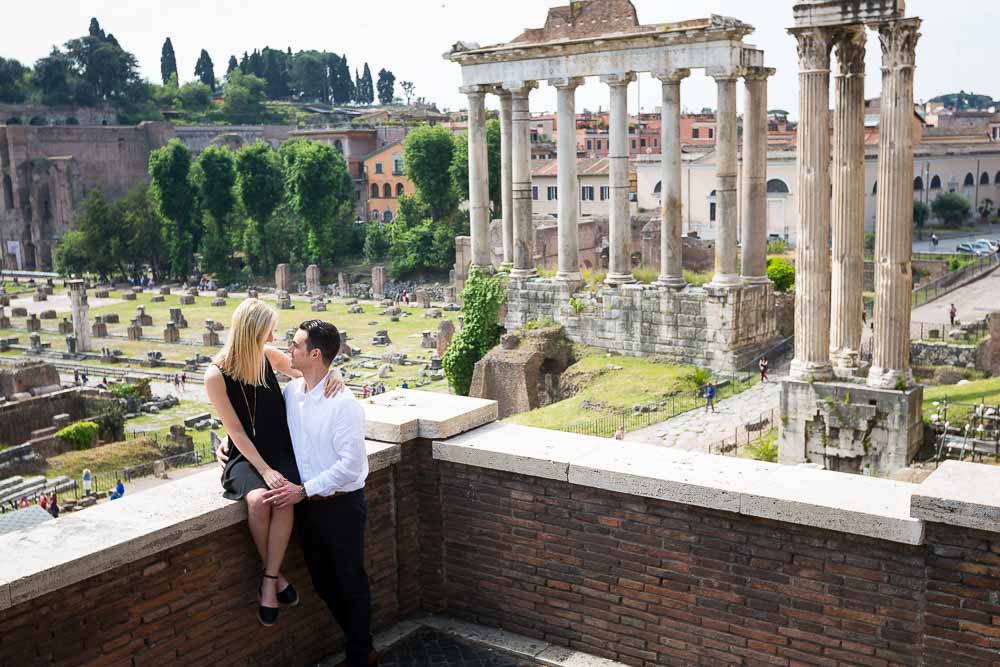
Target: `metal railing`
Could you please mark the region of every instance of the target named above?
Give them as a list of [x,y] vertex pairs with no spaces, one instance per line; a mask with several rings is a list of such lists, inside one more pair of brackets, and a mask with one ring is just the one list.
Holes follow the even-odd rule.
[[990,405],[983,401],[978,403],[954,402],[945,397],[932,402],[933,413],[927,419],[936,433],[933,459],[937,465],[944,459],[954,458],[960,460],[969,459],[980,462],[989,456],[996,463],[1000,463],[1000,405]]
[[[987,321],[981,320],[970,323],[960,324],[954,326],[949,323],[937,323],[911,322],[911,336],[912,340],[952,343],[975,344],[989,336],[989,327]],[[954,335],[957,331],[960,335]],[[913,336],[914,332],[919,335]]]
[[993,270],[997,264],[995,255],[988,255],[971,258],[972,263],[956,271],[949,272],[913,291],[912,296],[912,307],[917,307],[934,300],[957,289],[962,286],[968,281]]
[[739,456],[741,451],[762,441],[776,427],[778,418],[780,417],[779,410],[773,409],[760,413],[757,419],[742,425],[734,429],[732,434],[710,444],[708,448],[709,454]]

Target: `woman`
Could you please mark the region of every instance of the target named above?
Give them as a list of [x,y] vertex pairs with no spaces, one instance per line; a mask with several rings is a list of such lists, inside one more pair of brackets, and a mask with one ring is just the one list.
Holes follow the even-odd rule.
[[[263,494],[288,482],[300,483],[288,427],[283,396],[275,375],[275,369],[293,378],[301,374],[291,368],[289,358],[271,344],[277,321],[277,313],[263,302],[256,299],[246,299],[234,311],[228,340],[205,373],[205,386],[209,398],[237,451],[230,458],[223,472],[224,497],[233,500],[245,499],[248,506],[248,522],[255,545],[264,563],[259,592],[258,621],[267,627],[277,621],[278,603],[293,605],[298,604],[298,595],[294,588],[281,574],[280,569],[289,540],[293,522],[292,508],[273,509],[263,502]],[[344,385],[338,374],[332,373],[326,382],[325,393],[329,398]]]

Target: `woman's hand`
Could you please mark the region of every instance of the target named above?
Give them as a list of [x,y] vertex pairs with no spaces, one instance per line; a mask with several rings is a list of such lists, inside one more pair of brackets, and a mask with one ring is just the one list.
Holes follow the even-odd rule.
[[336,395],[344,388],[345,384],[339,372],[335,371],[332,371],[327,374],[324,384],[324,395],[326,398],[330,398]]
[[262,472],[263,479],[270,489],[277,489],[288,483],[282,474],[270,468],[268,468]]

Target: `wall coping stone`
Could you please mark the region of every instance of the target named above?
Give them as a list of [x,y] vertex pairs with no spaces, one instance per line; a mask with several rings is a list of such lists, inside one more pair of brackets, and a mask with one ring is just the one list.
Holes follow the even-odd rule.
[[473,398],[455,395],[413,390],[396,389],[361,401],[365,410],[366,422],[366,437],[372,440],[400,444],[420,438],[428,439],[452,437],[496,420],[498,416],[498,403],[493,400]]
[[920,486],[911,499],[911,516],[927,521],[1000,533],[1000,467],[949,460],[943,462]]
[[434,459],[564,481],[573,484],[831,530],[915,545],[923,543],[924,522],[910,516],[910,497],[919,485],[798,466],[789,466],[632,443],[622,445],[613,440],[509,424],[497,423],[446,441],[433,442]]
[[[220,470],[214,466],[208,470],[74,513],[61,515],[59,519],[26,530],[16,531],[0,537],[0,550],[5,556],[0,562],[0,610],[19,604],[246,520],[246,504],[223,499],[220,483]],[[400,445],[366,440],[371,474],[401,461]]]

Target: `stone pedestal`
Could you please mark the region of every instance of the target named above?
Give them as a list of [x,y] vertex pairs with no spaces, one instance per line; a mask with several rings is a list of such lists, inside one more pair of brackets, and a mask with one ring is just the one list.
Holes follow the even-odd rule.
[[73,334],[73,323],[67,318],[63,318],[61,322],[59,323],[58,328],[59,333],[63,335]]
[[151,302],[154,303],[164,303],[165,301],[165,296],[161,295],[153,295],[151,298]]
[[220,344],[218,333],[211,328],[206,326],[206,330],[203,334],[203,346],[209,347],[210,346],[219,346]]
[[123,300],[129,301],[136,300],[137,296],[136,297],[136,292],[132,290],[124,291],[122,295]]
[[42,302],[47,300],[47,294],[43,287],[37,288],[32,297],[34,302]]
[[228,296],[228,291],[225,289],[217,289],[216,292],[215,297],[219,299],[227,299],[229,295]]
[[188,294],[184,294],[179,297],[179,303],[182,305],[195,305],[195,297]]
[[141,340],[142,334],[142,328],[139,323],[137,319],[133,319],[127,329],[128,340],[133,341],[137,341]]
[[426,290],[417,290],[415,295],[417,302],[421,307],[426,309],[431,307],[431,302],[430,293]]
[[372,299],[379,300],[385,298],[384,289],[385,291],[386,270],[383,265],[377,265],[372,268]]
[[290,272],[289,265],[285,263],[277,265],[275,272],[275,287],[278,292],[288,292],[290,288]]
[[137,309],[136,320],[140,326],[153,326],[153,321],[152,317],[145,312],[145,306],[138,306]]
[[225,307],[227,304],[227,300],[224,298],[214,298],[211,303],[211,307]]
[[28,318],[26,322],[26,326],[29,332],[36,332],[41,330],[41,322],[37,315],[33,313]]
[[308,266],[306,270],[306,289],[311,295],[316,296],[321,295],[323,292],[321,282],[321,275],[320,268],[314,264]]
[[97,316],[91,330],[93,337],[105,338],[108,337],[108,330],[107,325],[102,316]]
[[166,286],[164,286],[159,288],[159,294],[165,296],[167,296],[171,294],[171,288]]
[[57,318],[57,312],[53,309],[47,309],[49,310],[44,310],[40,313],[39,317],[44,320],[53,320]]
[[179,329],[188,327],[188,324],[180,308],[170,308],[169,313],[170,322],[174,324]]
[[91,331],[89,325],[89,306],[85,283],[81,280],[70,280],[69,285],[73,334],[76,339],[76,348],[78,352],[84,353],[92,351]]
[[115,324],[119,323],[120,319],[118,314],[112,313],[108,313],[103,316],[105,322],[109,324]]
[[341,297],[351,297],[350,285],[347,277],[345,273],[341,272],[338,275],[338,292]]
[[278,310],[288,310],[295,309],[290,296],[287,291],[278,291],[276,294]]
[[95,289],[95,298],[101,298],[105,299],[110,298],[110,291],[107,289]]
[[443,357],[455,333],[455,327],[452,321],[445,320],[439,323],[436,339],[436,352],[438,357]]
[[0,329],[11,329],[11,321],[10,317],[6,313],[4,307],[0,306]]
[[172,322],[168,322],[164,330],[164,343],[177,343],[180,339],[180,332],[176,324]]
[[921,415],[922,387],[915,387],[905,391],[879,389],[852,382],[808,382],[788,380],[781,383],[781,423],[779,441],[779,462],[787,464],[814,463],[835,471],[883,476],[908,465],[922,444],[923,428]]
[[28,317],[27,307],[17,306],[19,307],[12,307],[11,313],[12,317]]

